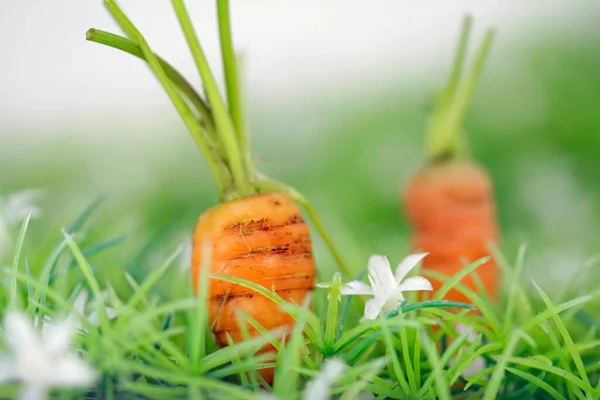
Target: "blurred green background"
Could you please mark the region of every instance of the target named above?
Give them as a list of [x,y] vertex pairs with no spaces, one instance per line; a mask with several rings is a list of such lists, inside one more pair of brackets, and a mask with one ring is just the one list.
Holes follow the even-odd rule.
[[[474,158],[487,167],[494,181],[502,238],[502,251],[512,261],[520,244],[528,245],[527,273],[551,291],[560,289],[565,279],[599,251],[600,236],[600,38],[595,30],[579,30],[570,35],[545,30],[522,41],[503,41],[502,27],[464,126]],[[31,222],[24,252],[32,269],[39,268],[69,220],[98,196],[106,196],[78,239],[83,249],[124,235],[125,240],[90,259],[98,274],[111,280],[121,291],[127,288],[119,271],[126,269],[138,278],[163,261],[180,243],[187,243],[197,216],[217,202],[215,186],[199,151],[166,101],[123,122],[117,108],[114,115],[106,108],[91,117],[74,107],[63,111],[72,122],[47,128],[43,138],[4,124],[0,154],[0,195],[34,187],[44,191],[39,204],[43,216]],[[248,93],[249,116],[255,157],[262,171],[299,189],[312,200],[352,269],[358,273],[372,253],[386,254],[394,265],[407,253],[410,230],[399,206],[399,191],[410,175],[424,164],[424,135],[430,96],[446,79],[454,46],[445,49],[433,66],[425,59],[411,69],[387,64],[386,73],[349,81],[347,87],[321,88],[307,96],[288,95],[285,104],[270,100],[255,88]],[[319,238],[313,233],[322,279],[328,279],[335,266]],[[85,132],[92,129],[98,138],[104,134],[92,123],[100,118],[113,122],[106,134],[109,140],[91,139]],[[113,97],[128,91],[127,82],[114,75]],[[422,67],[427,75],[410,84],[415,69]],[[130,66],[136,74],[146,68],[135,59]],[[458,33],[460,18],[455,18],[452,31]],[[177,270],[186,270],[186,258],[181,259]],[[581,281],[585,287],[594,288],[592,280]],[[108,52],[93,43],[91,51]],[[19,227],[10,228],[14,241]],[[164,288],[177,292],[177,283]],[[88,71],[91,80],[98,71]],[[2,261],[9,263],[8,252]]]

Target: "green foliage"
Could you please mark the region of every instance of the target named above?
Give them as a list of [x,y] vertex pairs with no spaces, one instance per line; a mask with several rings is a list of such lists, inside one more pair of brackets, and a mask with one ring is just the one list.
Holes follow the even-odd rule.
[[[467,305],[439,300],[440,292],[431,301],[419,302],[409,299],[396,310],[373,321],[362,321],[360,313],[350,313],[352,302],[357,302],[359,311],[363,301],[346,299],[340,305],[338,295],[342,282],[340,275],[334,275],[330,289],[317,289],[312,298],[313,307],[286,303],[275,293],[252,282],[231,276],[202,274],[198,293],[205,293],[210,279],[222,280],[245,287],[267,297],[294,317],[296,325],[284,342],[279,338],[280,332],[268,332],[249,316],[239,313],[239,320],[247,337],[246,341],[218,349],[213,339],[208,322],[206,296],[192,296],[189,272],[173,271],[181,249],[176,251],[157,267],[146,266],[147,273],[138,283],[122,268],[111,267],[114,274],[130,282],[131,291],[119,294],[108,280],[99,280],[94,271],[109,266],[91,264],[74,238],[83,223],[73,224],[49,255],[42,270],[24,271],[25,260],[31,256],[15,246],[16,268],[4,268],[2,281],[12,282],[0,291],[7,300],[0,312],[24,299],[23,307],[30,317],[74,315],[88,331],[77,334],[76,344],[85,359],[103,374],[100,383],[88,393],[88,398],[220,398],[224,396],[242,399],[259,398],[269,392],[283,399],[300,399],[306,382],[317,376],[325,359],[336,357],[347,363],[346,370],[331,390],[332,395],[351,400],[364,391],[381,398],[423,398],[427,399],[474,398],[597,398],[600,372],[596,362],[600,357],[600,342],[597,338],[598,326],[594,313],[585,308],[593,298],[589,295],[555,303],[538,285],[528,286],[521,276],[525,268],[525,250],[520,250],[514,267],[508,264],[497,249],[495,254],[504,272],[503,301],[499,304],[492,303],[457,283],[457,279],[447,279],[445,289],[460,289],[488,314],[469,310]],[[73,309],[73,299],[84,288],[90,288],[92,305],[100,317],[98,327]],[[78,280],[49,280],[60,266],[70,265],[72,256],[80,271]],[[170,296],[161,291],[159,284],[167,279],[183,283],[188,289],[184,295]],[[277,370],[272,388],[265,385],[257,371],[274,366]],[[275,363],[268,355],[256,355],[257,350],[269,342],[279,350]],[[473,374],[465,374],[466,369],[479,357],[486,361],[483,369]],[[475,337],[454,330],[456,322],[474,328]],[[62,390],[61,398],[77,398],[82,392]],[[19,236],[19,244],[27,241],[27,218]],[[16,385],[0,388],[0,395],[15,393]],[[250,325],[264,335],[252,338],[247,334]],[[472,273],[481,262],[466,266],[462,275]],[[109,320],[105,306],[115,309],[118,317]]]

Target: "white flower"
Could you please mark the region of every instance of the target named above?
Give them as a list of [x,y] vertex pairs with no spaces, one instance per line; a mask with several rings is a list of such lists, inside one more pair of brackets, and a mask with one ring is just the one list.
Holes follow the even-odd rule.
[[41,338],[37,336],[35,330],[24,315],[15,311],[8,311],[4,317],[3,326],[3,334],[9,353],[0,357],[0,384],[12,381],[20,381],[22,385],[20,400],[46,400],[48,389],[55,387],[86,387],[95,382],[97,376],[95,371],[75,355],[70,353],[69,348],[71,339],[76,330],[76,326],[70,318],[60,324],[56,324]]
[[37,190],[27,190],[11,194],[4,198],[2,202],[2,213],[5,220],[8,225],[14,225],[20,223],[31,209],[32,213],[31,218],[35,219],[41,217],[41,210],[33,204],[41,198],[41,191]]
[[[478,356],[463,372],[462,375],[465,377],[470,377],[475,375],[484,370],[486,366],[485,360],[482,356]],[[471,343],[476,339],[478,335],[474,328],[470,326],[461,323],[457,323],[453,325],[455,330],[459,335],[466,333],[468,333],[466,341],[469,343]],[[455,357],[452,357],[449,361],[450,366],[455,360]]]
[[426,278],[417,276],[404,279],[407,274],[429,253],[418,253],[406,257],[398,266],[394,275],[392,272],[391,267],[386,257],[381,255],[374,255],[369,258],[368,265],[368,277],[371,285],[370,286],[363,282],[359,281],[352,281],[345,284],[341,289],[341,295],[371,295],[375,297],[366,301],[365,307],[364,318],[373,320],[377,318],[381,311],[388,312],[392,311],[399,306],[404,299],[402,292],[407,291],[432,290],[432,285]]
[[[88,294],[86,290],[82,290],[79,294],[75,300],[74,307],[78,311],[80,315],[84,317],[90,324],[95,326],[99,324],[99,318],[95,309],[91,313],[87,314],[85,310],[87,302]],[[106,306],[104,308],[109,321],[117,317],[116,309]],[[80,326],[78,327],[85,332],[88,331],[84,328]]]
[[[319,374],[307,383],[302,396],[302,400],[329,400],[331,387],[339,378],[342,374],[346,366],[346,365],[340,358],[330,358],[325,361]],[[262,400],[280,400],[279,398],[269,393],[263,393],[258,397]]]
[[[74,300],[73,308],[78,314],[78,315],[83,317],[93,326],[97,326],[99,323],[99,319],[96,310],[94,310],[88,314],[86,312],[86,307],[88,295],[87,290],[82,290]],[[45,336],[49,330],[53,328],[54,320],[49,316],[45,315],[40,325],[39,317],[36,313],[33,325],[36,328],[41,325],[42,336]],[[89,331],[82,325],[75,316],[71,315],[68,319],[75,324],[76,328],[86,333]],[[111,320],[117,317],[117,313],[114,308],[105,306],[105,311],[109,320]]]
[[345,368],[345,363],[339,359],[335,358],[330,358],[325,361],[320,373],[314,378],[310,380],[307,384],[302,397],[303,400],[325,400],[330,398],[330,390],[332,386],[342,374]]

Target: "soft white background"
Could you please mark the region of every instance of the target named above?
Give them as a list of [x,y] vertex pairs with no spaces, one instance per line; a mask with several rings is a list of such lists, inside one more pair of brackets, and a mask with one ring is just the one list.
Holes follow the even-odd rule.
[[[483,28],[492,23],[501,30],[494,51],[495,62],[510,62],[517,48],[550,32],[554,35],[576,35],[582,30],[591,30],[600,15],[600,2],[593,0],[468,1],[340,0],[231,0],[236,47],[245,53],[245,76],[248,96],[254,104],[281,104],[290,100],[318,100],[330,96],[333,101],[340,88],[385,86],[390,75],[407,89],[422,84],[432,71],[447,67],[463,12],[471,12],[475,17],[475,39],[479,39]],[[149,71],[139,60],[85,40],[85,32],[90,26],[116,32],[116,27],[103,7],[102,0],[0,0],[0,134],[3,138],[34,134],[44,136],[67,133],[75,127],[79,136],[110,138],[112,132],[140,129],[158,114],[170,119],[174,117],[174,111]],[[198,81],[170,3],[166,0],[122,0],[120,4],[145,35],[153,49],[170,61],[194,82]],[[218,72],[218,47],[214,1],[194,0],[187,3],[208,56]]]

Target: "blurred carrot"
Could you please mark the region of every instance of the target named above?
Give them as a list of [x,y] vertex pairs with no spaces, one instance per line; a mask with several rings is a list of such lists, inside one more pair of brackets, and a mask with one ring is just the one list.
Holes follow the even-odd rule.
[[[416,250],[430,253],[422,262],[422,271],[430,270],[452,276],[464,267],[463,259],[472,262],[489,255],[488,245],[499,240],[495,211],[495,204],[492,192],[492,183],[485,169],[467,158],[464,140],[461,129],[462,121],[493,39],[493,30],[488,31],[476,57],[473,69],[464,81],[460,79],[465,57],[471,25],[471,19],[468,15],[464,21],[454,66],[448,85],[438,96],[430,122],[428,134],[429,164],[414,174],[402,191],[401,204],[414,230],[412,247]],[[492,259],[476,270],[490,298],[496,299],[499,281],[499,272]],[[471,303],[459,290],[453,288],[445,298],[452,300]],[[477,286],[468,275],[460,282],[477,293]],[[431,278],[435,290],[440,289],[442,282]]]
[[[206,160],[215,178],[219,191],[221,204],[204,212],[198,220],[194,229],[191,270],[195,289],[199,280],[203,245],[208,240],[211,246],[210,272],[241,277],[275,291],[285,300],[301,304],[313,286],[316,273],[309,231],[296,204],[302,205],[325,241],[344,274],[349,275],[315,211],[305,197],[294,189],[264,176],[257,171],[250,155],[249,136],[243,112],[237,62],[232,45],[228,0],[217,0],[220,37],[227,97],[225,102],[222,98],[182,0],[172,0],[173,6],[199,71],[206,94],[206,100],[171,66],[153,53],[141,34],[123,13],[113,0],[104,0],[107,8],[129,39],[95,29],[88,30],[87,39],[122,50],[145,60],[165,89]],[[264,296],[243,287],[218,280],[211,280],[209,290],[209,317],[214,334],[221,345],[229,345],[228,335],[237,343],[243,339],[236,317],[236,310],[242,310],[267,329],[293,326],[293,318]],[[262,369],[260,374],[270,384],[275,372],[271,369]],[[262,353],[275,351],[270,345],[258,351]]]

